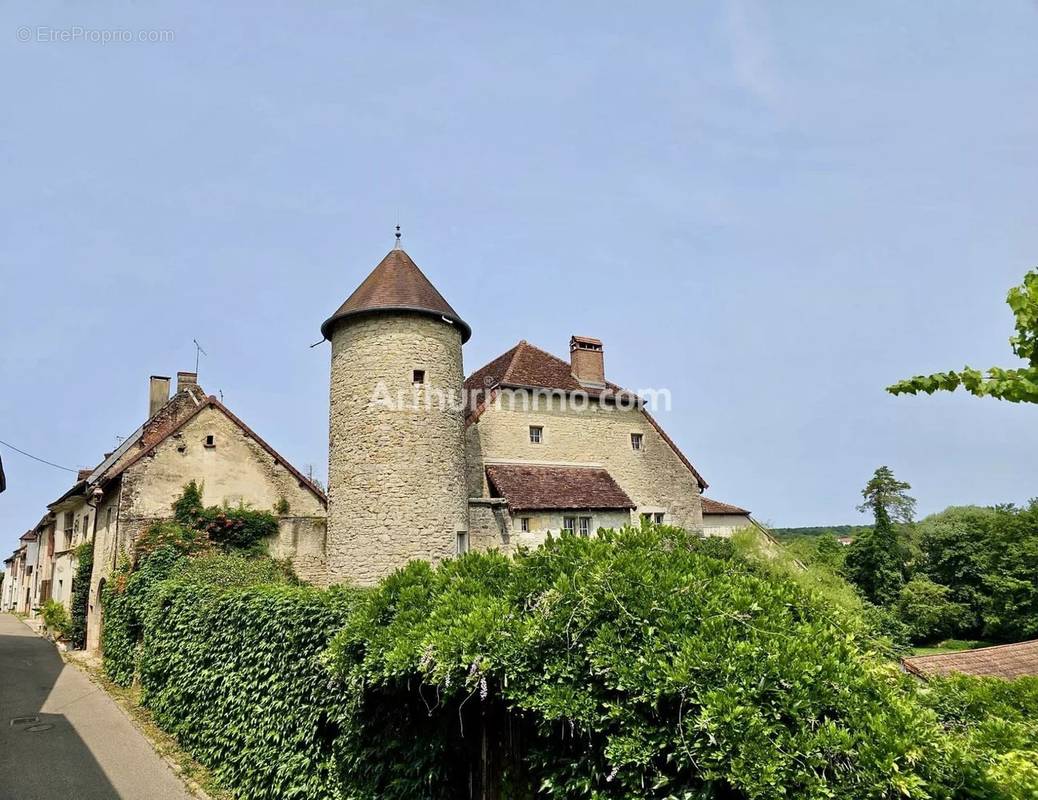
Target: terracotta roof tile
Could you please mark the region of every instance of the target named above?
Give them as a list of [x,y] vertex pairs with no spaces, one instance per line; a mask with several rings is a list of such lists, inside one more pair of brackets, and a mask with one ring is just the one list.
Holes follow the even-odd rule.
[[605,469],[594,468],[507,464],[486,466],[486,471],[492,496],[504,497],[512,510],[627,509],[635,507],[630,499]]
[[997,677],[1007,679],[1038,675],[1038,639],[1018,643],[940,654],[903,658],[902,663],[909,672],[925,678],[956,673],[977,676]]
[[742,508],[705,497],[701,497],[702,509],[703,514],[745,515],[749,517],[750,512]]
[[471,330],[403,249],[392,249],[332,316],[321,325],[321,332],[327,339],[338,320],[356,315],[381,311],[406,310],[448,319],[458,326],[461,331],[463,342],[469,340]]
[[[466,407],[466,426],[477,421],[487,406],[493,402],[495,391],[499,388],[519,388],[532,387],[584,394],[590,398],[600,397],[606,392],[632,397],[635,396],[612,382],[606,382],[606,390],[592,389],[582,385],[573,377],[569,363],[529,343],[522,339],[517,345],[474,372],[466,380],[464,385],[468,401]],[[695,477],[701,488],[707,488],[705,480],[653,417],[642,406],[641,413]]]

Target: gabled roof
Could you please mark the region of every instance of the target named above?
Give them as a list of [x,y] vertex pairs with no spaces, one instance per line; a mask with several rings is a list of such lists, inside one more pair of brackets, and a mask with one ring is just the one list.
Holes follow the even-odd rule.
[[393,248],[360,285],[321,327],[322,336],[328,338],[337,321],[358,315],[383,312],[408,311],[445,319],[459,327],[463,343],[470,338],[471,330],[438,291],[405,251],[399,248]]
[[906,670],[920,677],[926,678],[954,673],[985,677],[995,677],[1007,679],[1038,675],[1038,639],[1023,642],[941,654],[904,658],[902,662]]
[[705,497],[701,497],[702,511],[704,515],[708,514],[731,515],[740,515],[749,516],[750,512],[739,507],[718,501]]
[[[574,378],[569,363],[521,339],[517,345],[474,372],[466,380],[464,386],[468,400],[466,407],[466,426],[476,423],[488,405],[492,403],[498,388],[540,388],[571,393],[580,393],[593,398],[606,396],[636,398],[634,394],[611,382],[606,382],[606,389],[587,388]],[[694,476],[702,490],[709,485],[638,399],[637,406],[645,418]]]
[[492,496],[504,497],[513,511],[529,510],[628,509],[635,507],[632,501],[605,469],[594,468],[509,464],[487,465],[486,472]]
[[25,532],[20,538],[20,541],[27,542],[34,541],[39,537],[35,529]]
[[164,430],[161,435],[154,437],[150,444],[131,458],[100,476],[99,483],[107,484],[119,477],[127,469],[155,451],[159,445],[185,426],[206,408],[216,408],[268,453],[277,463],[282,465],[297,479],[300,484],[311,491],[323,504],[327,505],[327,498],[324,492],[298,470],[286,459],[228,409],[214,396],[209,396],[205,401],[176,424]]

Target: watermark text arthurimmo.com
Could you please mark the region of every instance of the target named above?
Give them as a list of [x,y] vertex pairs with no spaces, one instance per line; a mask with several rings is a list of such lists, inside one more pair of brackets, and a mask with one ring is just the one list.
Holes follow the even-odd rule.
[[23,26],[17,29],[16,37],[19,42],[28,43],[83,43],[107,45],[112,44],[143,43],[170,43],[175,41],[175,31],[171,29],[142,29],[134,30],[115,28],[92,28],[76,25],[64,27],[38,26]]

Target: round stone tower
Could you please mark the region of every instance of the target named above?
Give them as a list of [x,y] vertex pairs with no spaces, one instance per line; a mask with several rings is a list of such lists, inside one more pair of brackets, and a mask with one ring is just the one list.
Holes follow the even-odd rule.
[[465,472],[462,346],[471,331],[398,243],[336,312],[320,328],[332,346],[330,391],[327,560],[331,580],[370,584],[413,559],[440,560],[467,548],[468,504]]

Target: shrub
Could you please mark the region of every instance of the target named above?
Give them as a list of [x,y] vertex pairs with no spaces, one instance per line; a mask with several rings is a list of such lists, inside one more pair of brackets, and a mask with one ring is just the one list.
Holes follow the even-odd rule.
[[596,538],[562,537],[512,560],[493,554],[470,554],[436,568],[416,562],[385,580],[355,611],[329,651],[329,665],[358,698],[353,723],[344,730],[343,777],[358,798],[443,798],[466,796],[469,783],[483,778],[507,785],[517,797],[624,799],[714,797],[922,797],[942,791],[947,764],[934,714],[919,706],[911,682],[876,654],[851,618],[789,580],[764,573],[740,559],[705,556],[697,539],[674,529],[604,531]]
[[47,629],[59,638],[64,639],[68,638],[71,626],[71,621],[67,612],[62,603],[53,599],[48,599],[44,604],[42,608],[42,617]]
[[935,710],[957,751],[963,785],[960,796],[972,798],[1006,798],[1010,800],[1032,800],[1038,796],[1038,677],[1020,678],[1013,681],[957,675],[931,680],[921,694],[925,703]]
[[93,563],[94,541],[90,540],[80,544],[76,550],[77,568],[72,580],[71,620],[69,634],[69,645],[75,649],[83,649],[86,645],[86,628]]
[[936,641],[974,628],[975,620],[968,607],[951,599],[951,590],[924,577],[915,577],[902,588],[897,605],[897,613],[908,629],[912,640],[917,643]]

